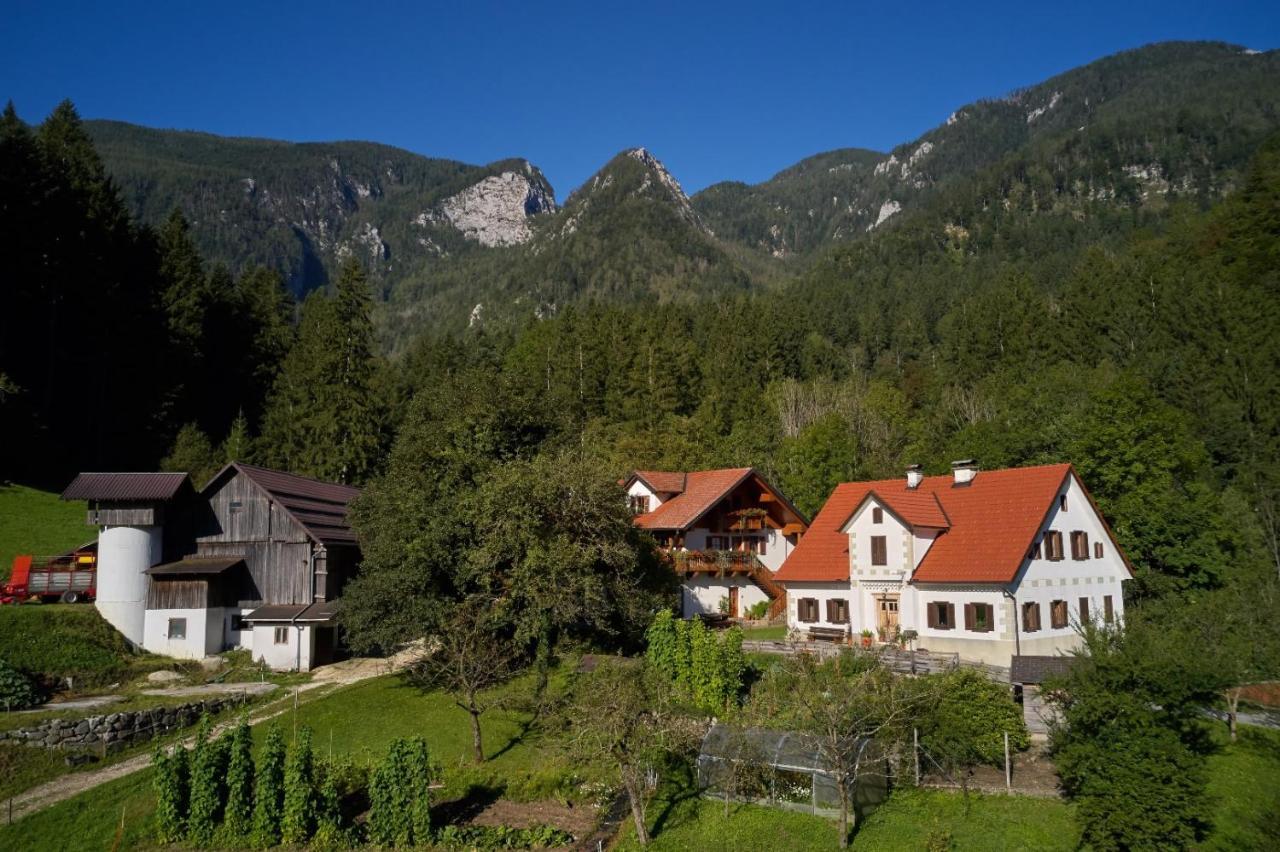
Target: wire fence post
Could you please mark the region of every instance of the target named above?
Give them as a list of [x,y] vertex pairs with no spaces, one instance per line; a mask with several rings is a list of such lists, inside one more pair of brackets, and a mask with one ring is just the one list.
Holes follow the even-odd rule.
[[1005,774],[1006,788],[1006,792],[1011,794],[1011,767],[1009,741],[1009,735],[1007,731],[1003,734],[1004,746]]
[[913,728],[913,755],[915,779],[916,786],[919,787],[921,782],[919,748],[918,728]]

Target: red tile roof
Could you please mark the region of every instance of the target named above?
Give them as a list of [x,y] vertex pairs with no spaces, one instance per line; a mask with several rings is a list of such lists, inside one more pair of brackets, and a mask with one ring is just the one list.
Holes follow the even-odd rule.
[[892,513],[912,527],[947,528],[951,525],[936,496],[930,492],[922,492],[918,490],[907,490],[902,482],[895,481],[898,490],[882,493],[876,490],[870,490],[850,515],[841,525],[843,528],[865,501],[873,497],[889,508]]
[[[938,519],[928,505],[931,496],[950,525],[938,536],[912,576],[912,582],[951,582],[1006,583],[1013,581],[1063,482],[1072,471],[1069,463],[979,472],[971,484],[956,486],[951,475],[926,477],[915,491],[907,489],[905,479],[839,484],[774,579],[780,582],[844,581],[849,578],[848,536],[840,532],[854,511],[873,492],[909,522],[925,526]],[[906,515],[922,519],[913,522]]]
[[[663,474],[669,476],[681,475],[684,480],[683,490],[676,496],[665,502],[654,511],[637,516],[635,520],[637,526],[645,529],[668,530],[682,530],[688,528],[754,472],[751,468],[737,468],[691,472],[684,474]],[[652,480],[645,479],[652,485]],[[644,476],[642,472],[636,474]]]
[[652,490],[658,493],[679,493],[685,491],[686,476],[685,472],[649,471],[636,471],[634,476],[642,481]]

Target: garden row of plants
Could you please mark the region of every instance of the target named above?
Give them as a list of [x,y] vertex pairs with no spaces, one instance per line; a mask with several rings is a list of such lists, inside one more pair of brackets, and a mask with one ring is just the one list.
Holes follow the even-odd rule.
[[267,848],[283,844],[329,848],[370,843],[387,849],[429,845],[486,849],[509,848],[539,848],[570,843],[573,835],[550,827],[536,826],[527,829],[452,825],[432,828],[431,790],[438,771],[430,759],[426,741],[419,737],[396,739],[378,764],[370,768],[347,760],[319,759],[313,750],[311,730],[303,726],[288,745],[278,725],[271,725],[255,762],[250,728],[244,721],[215,739],[207,717],[201,721],[194,748],[158,748],[154,756],[157,840],[167,843],[185,843],[196,847]]

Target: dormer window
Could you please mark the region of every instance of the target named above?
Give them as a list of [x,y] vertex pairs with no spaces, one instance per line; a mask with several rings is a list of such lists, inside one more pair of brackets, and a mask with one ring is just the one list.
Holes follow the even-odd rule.
[[879,524],[883,523],[883,510],[879,507],[874,507],[872,510],[872,520],[873,524]]
[[637,515],[647,513],[649,504],[648,497],[643,495],[631,495],[629,498],[629,505],[632,513]]

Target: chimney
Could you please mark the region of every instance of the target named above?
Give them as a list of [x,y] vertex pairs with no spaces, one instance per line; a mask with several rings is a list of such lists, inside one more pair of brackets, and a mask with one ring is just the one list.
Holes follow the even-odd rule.
[[922,470],[922,466],[918,464],[907,465],[906,472],[907,489],[916,489],[921,483],[924,477]]
[[978,473],[979,467],[975,459],[964,459],[951,462],[952,466],[954,481],[954,485],[966,485],[972,482],[976,477]]

